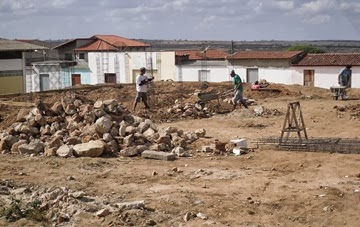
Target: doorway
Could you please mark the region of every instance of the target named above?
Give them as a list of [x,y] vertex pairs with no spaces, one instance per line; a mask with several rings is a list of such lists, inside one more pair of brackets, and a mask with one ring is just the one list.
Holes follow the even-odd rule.
[[254,83],[254,82],[259,80],[258,69],[259,68],[248,68],[247,71],[247,81],[245,82],[250,83]]
[[104,74],[105,78],[104,79],[105,83],[116,83],[116,74],[114,73],[106,73]]
[[50,83],[49,74],[40,74],[40,91],[45,91],[50,90]]
[[310,87],[314,87],[314,80],[315,70],[304,70],[304,78],[303,85],[306,86]]
[[74,86],[80,84],[81,84],[81,75],[79,74],[72,74],[72,86]]

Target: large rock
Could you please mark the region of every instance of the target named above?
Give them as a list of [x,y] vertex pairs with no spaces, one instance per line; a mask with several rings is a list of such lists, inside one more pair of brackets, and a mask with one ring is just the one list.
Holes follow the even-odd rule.
[[154,123],[149,119],[145,119],[145,123],[149,124],[151,129],[152,129],[156,132],[159,130],[157,125]]
[[62,102],[56,102],[52,105],[51,109],[53,113],[60,115],[63,111],[63,107],[61,103]]
[[149,129],[150,128],[150,124],[149,124],[145,122],[141,122],[138,127],[139,131],[142,133]]
[[29,113],[29,110],[24,108],[20,109],[17,115],[17,117],[16,121],[19,122],[24,122],[26,121],[26,117]]
[[144,158],[153,159],[161,160],[172,161],[176,159],[176,155],[171,153],[155,151],[145,150],[147,151],[142,152],[141,156]]
[[14,143],[12,147],[11,148],[11,152],[14,153],[19,153],[19,151],[18,147],[21,145],[27,144],[27,141],[25,140],[19,140],[18,142]]
[[98,157],[103,153],[105,146],[104,142],[100,141],[101,140],[97,140],[95,141],[91,141],[87,143],[79,144],[75,145],[73,148],[73,152],[76,157]]
[[112,125],[112,122],[110,118],[104,116],[100,118],[96,121],[95,126],[96,133],[97,132],[101,134],[108,133]]
[[15,143],[19,141],[20,140],[16,137],[12,135],[7,135],[5,136],[4,136],[2,140],[5,141],[5,142],[7,146],[7,147],[11,148]]
[[55,137],[56,138],[51,139],[47,145],[46,148],[56,148],[56,151],[62,144],[62,142],[59,138]]
[[35,142],[31,144],[24,144],[19,146],[18,149],[20,154],[37,154],[44,151],[44,145],[42,143],[38,142]]
[[134,157],[139,155],[140,154],[138,149],[136,148],[138,147],[129,147],[127,148],[126,148],[120,151],[120,156],[127,157]]
[[60,157],[69,157],[73,156],[73,151],[71,147],[67,145],[64,145],[60,147],[59,148],[56,152],[56,154]]
[[119,131],[119,135],[123,137],[125,137],[126,133],[126,128],[128,128],[124,125],[120,125]]
[[130,134],[132,135],[129,135],[124,138],[123,145],[126,146],[131,146],[134,141],[134,135]]
[[99,109],[104,109],[104,105],[103,101],[99,100],[94,103],[94,108]]

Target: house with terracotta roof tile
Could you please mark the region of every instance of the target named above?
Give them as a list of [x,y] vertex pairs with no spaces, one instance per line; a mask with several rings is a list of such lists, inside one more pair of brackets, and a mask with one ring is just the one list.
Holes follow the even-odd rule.
[[226,64],[226,57],[229,54],[221,50],[209,49],[207,50],[184,50],[175,52],[176,66],[176,76],[175,80],[180,81],[202,81],[215,82],[230,81],[229,70]]
[[360,88],[360,53],[326,53],[322,54],[309,54],[305,56],[302,60],[293,65],[293,79],[296,83],[307,86],[311,86],[325,88],[329,88],[333,86],[338,86],[338,75],[341,69],[348,65],[352,65],[352,70],[351,87],[356,88]]
[[298,51],[241,51],[227,57],[227,65],[233,69],[247,83],[252,83],[259,80],[264,79],[269,82],[275,83],[290,84],[300,84],[300,78],[294,77],[294,72],[292,66],[294,64],[301,60],[305,55],[305,53]]
[[[96,35],[89,38],[78,38],[69,41],[52,48],[57,51],[59,58],[57,63],[53,61],[54,65],[49,62],[45,64],[38,63],[32,66],[36,68],[35,74],[32,70],[32,77],[39,77],[36,72],[43,71],[47,69],[55,69],[59,71],[48,73],[51,75],[60,75],[60,77],[53,80],[52,87],[63,88],[81,84],[121,83],[133,83],[141,67],[147,67],[147,75],[151,77],[154,76],[156,80],[175,79],[175,55],[173,51],[161,52],[152,52],[150,45],[144,43],[114,35]],[[62,67],[64,64],[60,62],[76,62],[70,67]],[[37,87],[31,91],[37,91],[42,90]]]

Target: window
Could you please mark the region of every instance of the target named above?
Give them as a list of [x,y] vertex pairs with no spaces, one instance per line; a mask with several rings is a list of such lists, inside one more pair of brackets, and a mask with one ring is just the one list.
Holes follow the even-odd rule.
[[114,73],[105,73],[105,83],[116,83],[116,74]]
[[79,59],[85,59],[85,53],[79,53]]
[[0,77],[8,77],[19,76],[23,76],[23,71],[21,70],[11,70],[7,71],[0,71]]
[[67,60],[72,61],[73,60],[73,56],[72,53],[65,53],[64,58],[64,60]]

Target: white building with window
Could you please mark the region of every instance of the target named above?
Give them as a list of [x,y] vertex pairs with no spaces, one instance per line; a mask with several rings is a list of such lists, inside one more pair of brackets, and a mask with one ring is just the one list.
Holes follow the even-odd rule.
[[325,88],[327,89],[333,86],[338,86],[338,76],[341,69],[348,65],[352,65],[351,88],[360,88],[360,53],[326,53],[324,54],[309,54],[305,56],[302,60],[295,64],[294,63],[292,68],[293,72],[293,77],[300,84],[307,86],[311,86]]
[[196,81],[219,82],[227,81],[231,80],[229,74],[231,69],[227,66],[227,62],[225,60],[228,53],[218,50],[213,50],[210,49],[205,51],[193,50],[175,51],[176,59],[176,81]]

